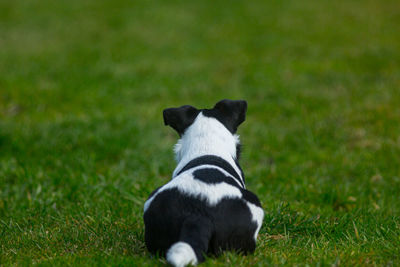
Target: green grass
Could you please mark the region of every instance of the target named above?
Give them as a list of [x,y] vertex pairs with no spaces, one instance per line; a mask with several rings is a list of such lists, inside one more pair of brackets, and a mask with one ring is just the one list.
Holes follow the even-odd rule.
[[400,257],[400,7],[397,0],[335,1],[256,1],[98,1],[0,0],[0,265],[107,265],[144,266],[165,265],[165,260],[150,256],[144,246],[142,211],[144,202],[151,191],[169,180],[174,167],[172,147],[178,136],[162,124],[162,110],[167,107],[189,104],[199,107],[210,107],[222,98],[247,99],[249,106],[246,122],[238,129],[245,148],[241,162],[247,178],[247,187],[258,195],[266,212],[255,255],[245,256],[229,253],[207,260],[204,266],[330,265],[400,265]]

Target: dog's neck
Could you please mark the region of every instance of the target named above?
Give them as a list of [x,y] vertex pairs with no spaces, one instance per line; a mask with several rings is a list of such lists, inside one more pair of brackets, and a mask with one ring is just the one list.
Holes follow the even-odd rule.
[[239,143],[239,135],[234,135],[222,124],[214,118],[206,117],[201,112],[191,126],[189,127],[178,141],[174,149],[177,166],[173,174],[173,178],[177,175],[181,169],[193,159],[206,155],[212,155],[220,157],[232,165],[232,166],[241,177],[241,172],[235,161],[237,156],[236,153],[237,144]]

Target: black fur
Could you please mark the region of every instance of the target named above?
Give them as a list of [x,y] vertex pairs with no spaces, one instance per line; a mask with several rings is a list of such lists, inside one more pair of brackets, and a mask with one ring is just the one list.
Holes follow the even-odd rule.
[[[253,252],[255,248],[255,242],[253,235],[257,225],[251,220],[252,216],[245,202],[241,199],[224,198],[215,207],[210,207],[206,201],[183,194],[176,189],[170,189],[160,193],[153,201],[150,208],[144,213],[145,231],[145,240],[147,247],[151,253],[159,253],[164,256],[166,252],[175,242],[183,241],[191,245],[195,252],[199,262],[203,261],[204,257],[199,251],[210,253],[216,255],[225,250],[232,250],[245,253]],[[253,198],[253,194],[249,193],[250,198]],[[243,192],[248,192],[248,191],[242,188]]]
[[238,127],[245,119],[247,108],[247,102],[243,100],[229,100],[225,99],[220,101],[215,105],[213,109],[202,109],[204,115],[210,117],[214,117],[219,121],[232,133],[236,133]]
[[[225,160],[220,157],[212,155],[205,155],[192,160],[180,170],[177,174],[177,176],[187,170],[198,166],[205,165],[214,165],[220,167],[225,170],[229,173],[244,187],[244,181],[242,181],[239,175],[238,174],[230,164]],[[238,168],[241,170],[239,165],[237,164]],[[244,180],[244,176],[242,174],[243,180]]]
[[197,116],[199,114],[200,110],[198,110],[192,106],[188,105],[187,105],[176,108],[169,108],[164,110],[163,112],[164,124],[170,126],[177,131],[180,136],[182,136],[182,135],[187,128],[192,124],[194,120]]
[[241,155],[242,151],[242,145],[239,143],[237,143],[236,146],[236,159],[237,161],[240,160]]
[[194,178],[200,180],[205,183],[212,184],[216,184],[224,182],[225,183],[229,184],[238,188],[240,189],[242,188],[238,186],[238,184],[233,181],[231,177],[225,176],[222,172],[217,169],[211,168],[202,168],[204,169],[199,169],[193,172],[193,174]]

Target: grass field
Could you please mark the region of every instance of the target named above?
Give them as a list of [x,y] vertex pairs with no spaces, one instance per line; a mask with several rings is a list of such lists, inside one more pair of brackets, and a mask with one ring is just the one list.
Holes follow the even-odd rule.
[[247,120],[239,130],[244,147],[241,163],[246,175],[247,187],[258,195],[266,212],[255,255],[243,256],[227,253],[218,258],[209,258],[203,266],[297,265],[324,266],[384,265],[395,266],[400,264],[400,7],[398,0],[304,1],[129,1],[125,0],[101,1],[0,0],[0,265],[80,265],[163,266],[166,260],[150,257],[144,246],[143,204],[151,191],[169,180],[174,167],[172,148],[178,137],[172,130],[163,125],[162,110],[167,107],[189,104],[202,108],[211,107],[221,98],[246,99],[249,105]]

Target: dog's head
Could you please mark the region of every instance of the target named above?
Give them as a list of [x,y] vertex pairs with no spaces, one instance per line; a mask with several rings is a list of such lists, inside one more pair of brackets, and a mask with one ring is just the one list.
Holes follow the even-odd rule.
[[176,108],[168,108],[163,111],[164,123],[176,130],[181,138],[175,148],[178,162],[182,158],[182,154],[187,152],[188,148],[183,149],[183,145],[192,149],[202,150],[211,149],[212,145],[229,150],[234,158],[238,158],[239,143],[239,139],[236,133],[238,127],[245,119],[247,108],[247,102],[243,100],[225,100],[220,101],[211,109],[198,109],[192,106],[187,105]]

